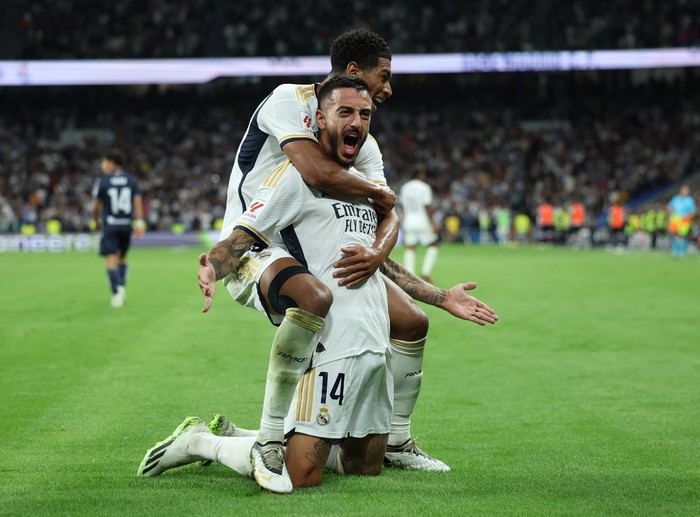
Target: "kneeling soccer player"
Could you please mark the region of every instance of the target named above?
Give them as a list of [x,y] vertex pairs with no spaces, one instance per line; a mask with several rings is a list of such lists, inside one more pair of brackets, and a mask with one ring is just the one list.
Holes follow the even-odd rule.
[[[340,440],[340,452],[333,460],[335,470],[349,474],[376,475],[380,473],[391,425],[393,382],[388,366],[389,324],[386,287],[380,273],[376,273],[360,286],[350,289],[338,286],[333,277],[333,263],[337,261],[342,248],[352,245],[368,246],[374,241],[378,218],[371,204],[365,198],[349,202],[327,198],[305,184],[301,176],[290,162],[286,161],[270,173],[247,212],[239,220],[230,237],[216,245],[208,255],[200,258],[199,282],[208,307],[214,293],[216,280],[238,273],[240,258],[254,244],[262,250],[258,253],[275,253],[273,244],[280,238],[280,231],[292,232],[299,245],[297,260],[308,267],[257,272],[257,280],[265,307],[270,313],[283,314],[311,332],[319,332],[313,358],[296,356],[293,350],[272,349],[272,354],[282,354],[291,363],[304,362],[309,368],[298,384],[296,396],[286,420],[287,438],[286,459],[278,447],[265,448],[256,443],[254,436],[215,436],[202,420],[191,416],[168,438],[148,451],[139,468],[139,475],[152,476],[169,469],[199,460],[217,461],[243,474],[252,473],[260,486],[273,492],[286,493],[295,488],[319,485],[334,440]],[[350,167],[368,133],[372,102],[365,83],[354,77],[340,76],[333,79],[321,90],[317,115],[320,142],[324,152],[344,166]],[[328,307],[314,312],[304,310],[279,287],[298,274],[313,274],[328,293]],[[318,235],[324,235],[324,242],[319,244]]]

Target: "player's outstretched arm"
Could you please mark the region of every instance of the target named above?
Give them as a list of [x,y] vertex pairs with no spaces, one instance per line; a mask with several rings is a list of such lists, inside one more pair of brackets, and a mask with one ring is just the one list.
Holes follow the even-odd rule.
[[461,319],[467,320],[483,326],[487,323],[493,324],[499,319],[494,310],[466,292],[476,288],[477,284],[473,282],[461,283],[447,290],[434,286],[406,270],[403,266],[389,257],[380,268],[383,273],[414,299],[440,308]]
[[360,285],[370,277],[386,260],[397,241],[399,224],[399,217],[392,211],[381,217],[377,229],[375,241],[371,247],[355,246],[342,247],[343,258],[335,262],[332,266],[337,269],[333,274],[334,278],[339,278],[338,285],[350,288]]
[[255,239],[247,233],[239,229],[235,229],[228,238],[218,243],[206,254],[200,254],[199,260],[198,283],[206,302],[201,312],[207,312],[211,305],[216,289],[216,281],[222,279],[236,270],[240,263],[240,258],[255,243]]

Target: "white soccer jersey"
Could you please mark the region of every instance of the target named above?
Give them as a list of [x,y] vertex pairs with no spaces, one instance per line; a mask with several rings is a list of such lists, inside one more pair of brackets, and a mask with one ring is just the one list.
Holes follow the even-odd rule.
[[290,252],[330,289],[334,297],[332,306],[319,335],[320,344],[314,357],[314,365],[321,365],[336,359],[355,356],[366,351],[385,353],[389,337],[389,320],[386,288],[378,271],[359,287],[350,289],[338,286],[333,274],[333,263],[341,257],[340,248],[351,245],[370,246],[375,238],[378,219],[375,211],[366,200],[350,202],[329,198],[305,184],[300,174],[287,160],[267,177],[246,211],[233,226],[251,233],[262,245],[277,244],[280,235]]
[[[288,158],[282,149],[286,143],[301,139],[316,140],[317,127],[316,114],[318,103],[314,84],[284,84],[277,87],[258,107],[252,117],[238,150],[229,181],[227,196],[227,204],[221,234],[221,240],[227,238],[233,229],[235,221],[248,208],[253,197],[266,176],[278,165]],[[377,143],[370,135],[362,147],[355,162],[355,167],[370,180],[379,184],[386,185],[382,156]]]
[[418,179],[414,179],[407,182],[401,187],[398,201],[402,209],[402,224],[404,231],[432,231],[433,224],[426,208],[432,204],[432,190],[428,184]]

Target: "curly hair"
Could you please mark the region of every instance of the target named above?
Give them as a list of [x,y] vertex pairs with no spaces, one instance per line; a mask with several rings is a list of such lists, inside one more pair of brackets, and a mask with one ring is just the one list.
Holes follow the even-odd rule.
[[355,61],[362,70],[366,70],[376,66],[380,58],[385,58],[391,60],[392,54],[389,46],[384,39],[377,34],[367,29],[356,29],[344,33],[334,40],[330,52],[332,73],[337,74],[342,74],[349,63]]

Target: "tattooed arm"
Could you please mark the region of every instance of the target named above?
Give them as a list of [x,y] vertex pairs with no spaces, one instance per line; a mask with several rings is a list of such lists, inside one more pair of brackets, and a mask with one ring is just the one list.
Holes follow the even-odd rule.
[[206,302],[201,312],[208,312],[216,289],[216,282],[235,271],[239,264],[241,256],[256,242],[252,236],[241,230],[235,229],[228,238],[218,243],[206,254],[200,254],[199,259],[198,283]]
[[381,271],[404,291],[415,300],[423,302],[440,308],[459,318],[473,322],[483,326],[487,323],[495,323],[499,318],[490,307],[465,292],[476,288],[476,283],[470,282],[458,284],[448,290],[436,287],[406,270],[403,266],[389,257],[380,267]]

